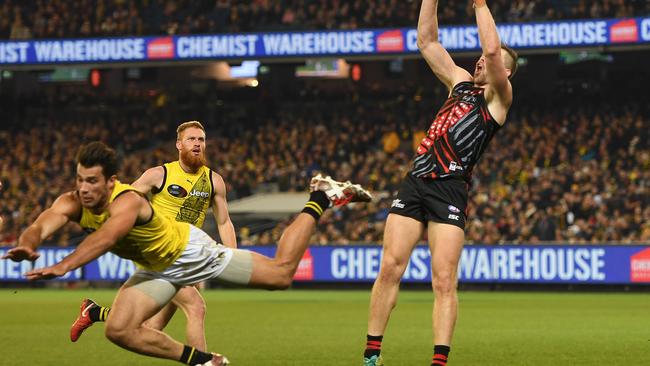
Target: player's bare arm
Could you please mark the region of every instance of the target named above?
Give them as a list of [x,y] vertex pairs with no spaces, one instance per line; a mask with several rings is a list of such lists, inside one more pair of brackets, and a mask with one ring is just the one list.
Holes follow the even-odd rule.
[[237,247],[235,230],[229,215],[226,196],[226,186],[224,180],[219,174],[212,172],[213,189],[214,193],[212,203],[213,212],[221,240],[224,245],[233,248]]
[[500,39],[497,30],[495,22],[487,5],[486,0],[475,0],[474,4],[479,36],[482,48],[486,71],[486,78],[488,86],[485,96],[488,104],[488,108],[498,123],[502,124],[505,121],[508,109],[512,103],[512,88],[509,79],[509,72],[506,68],[503,57]]
[[423,0],[420,11],[417,29],[417,44],[420,51],[426,61],[434,73],[443,84],[450,90],[457,84],[464,81],[471,81],[473,77],[465,70],[457,66],[447,51],[439,41],[438,34],[438,25],[437,12],[438,0]]
[[164,169],[162,165],[147,169],[135,182],[134,181],[131,185],[140,192],[144,194],[148,194],[154,189],[158,189],[162,188],[163,181],[164,177]]
[[68,192],[58,197],[51,207],[42,212],[34,222],[20,235],[16,247],[9,250],[2,258],[17,261],[27,260],[34,261],[40,256],[35,250],[39,247],[44,240],[53,234],[64,226],[70,221],[76,220],[80,216],[81,210],[81,205],[75,192]]
[[26,277],[30,280],[49,279],[63,275],[84,265],[106,253],[114,246],[117,241],[127,235],[129,231],[139,221],[145,222],[153,213],[145,198],[134,192],[126,192],[114,200],[108,207],[109,218],[98,230],[86,237],[74,251],[60,262],[52,266],[33,270],[26,273]]

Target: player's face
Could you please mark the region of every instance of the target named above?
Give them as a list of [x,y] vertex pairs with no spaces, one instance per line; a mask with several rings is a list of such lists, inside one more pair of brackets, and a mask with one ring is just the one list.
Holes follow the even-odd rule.
[[180,159],[184,164],[196,170],[206,164],[205,155],[205,147],[206,143],[205,138],[205,132],[199,128],[191,127],[182,132],[181,139],[177,141],[177,148],[179,151]]
[[[473,77],[475,84],[482,85],[487,83],[487,76],[485,56],[481,56],[475,65],[475,69]],[[501,49],[501,56],[508,73],[510,72],[507,66],[507,62],[506,61],[509,56],[505,50]]]
[[101,166],[85,167],[78,163],[77,167],[76,186],[80,197],[82,206],[89,209],[93,209],[101,207],[106,203],[115,183],[115,176],[107,179],[103,174],[103,170]]
[[477,62],[475,66],[475,69],[473,77],[474,77],[474,82],[477,84],[483,84],[486,82],[485,67],[485,57],[481,56]]

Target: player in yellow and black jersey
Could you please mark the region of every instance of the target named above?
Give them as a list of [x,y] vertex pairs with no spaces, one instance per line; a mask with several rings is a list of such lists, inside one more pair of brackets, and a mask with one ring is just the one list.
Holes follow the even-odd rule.
[[20,236],[16,247],[9,250],[2,258],[15,261],[36,260],[39,256],[36,250],[44,240],[69,222],[77,222],[92,232],[67,256],[55,264],[26,272],[25,277],[30,280],[50,279],[66,275],[109,251],[123,258],[135,261],[139,268],[118,291],[105,326],[105,334],[108,339],[122,348],[144,355],[178,361],[184,364],[198,366],[224,366],[230,363],[223,355],[206,352],[179,342],[162,332],[146,325],[146,321],[163,309],[183,287],[208,280],[215,280],[227,284],[269,289],[285,289],[289,287],[321,215],[332,205],[344,205],[350,202],[366,202],[371,200],[371,195],[361,187],[348,182],[338,182],[328,177],[316,176],[311,179],[309,201],[282,234],[273,258],[249,251],[231,248],[218,244],[197,226],[171,219],[157,211],[140,191],[131,186],[118,182],[116,174],[119,169],[115,151],[100,142],[94,142],[82,147],[77,158],[76,190],[61,195]]
[[[221,240],[225,246],[236,248],[236,234],[228,213],[225,184],[221,176],[206,166],[205,150],[206,144],[206,136],[204,128],[199,121],[189,121],[178,126],[176,145],[179,155],[179,160],[149,169],[131,185],[144,194],[151,194],[151,202],[155,211],[173,220],[189,223],[201,229],[203,225],[208,209],[212,208]],[[155,329],[164,329],[179,306],[187,317],[186,333],[189,344],[201,350],[207,349],[205,334],[205,303],[197,288],[193,286],[188,286],[181,289],[170,304],[149,320],[146,325]],[[70,336],[73,342],[77,341],[83,331],[97,321],[105,321],[111,308],[100,306],[90,299],[83,299],[79,316],[72,326]]]

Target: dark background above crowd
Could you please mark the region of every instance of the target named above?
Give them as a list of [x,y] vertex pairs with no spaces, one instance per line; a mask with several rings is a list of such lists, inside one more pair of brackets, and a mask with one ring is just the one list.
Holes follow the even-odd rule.
[[[190,34],[236,32],[401,27],[414,27],[417,23],[420,1],[398,0],[271,0],[236,1],[224,0],[38,0],[30,1],[0,0],[0,39],[56,38],[117,36]],[[650,2],[643,0],[490,0],[489,5],[497,23],[644,16],[650,14]],[[453,1],[439,1],[439,24],[475,24],[471,0]]]

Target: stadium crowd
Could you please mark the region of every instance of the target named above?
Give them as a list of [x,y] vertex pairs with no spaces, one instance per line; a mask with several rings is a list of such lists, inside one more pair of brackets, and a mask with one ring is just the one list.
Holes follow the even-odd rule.
[[[347,29],[416,26],[420,1],[382,0],[258,0],[251,1],[211,0],[192,1],[188,0],[38,0],[32,1],[0,0],[0,39],[57,38],[106,36],[161,35],[238,32],[322,29]],[[497,23],[567,19],[604,18],[639,16],[650,14],[650,3],[645,0],[490,0],[490,7]],[[441,1],[439,14],[440,24],[475,24],[471,0],[461,1]]]
[[[203,120],[208,130],[207,160],[226,180],[230,201],[272,186],[281,191],[303,191],[310,176],[320,171],[342,180],[351,180],[369,187],[379,198],[372,203],[327,212],[313,242],[322,243],[381,242],[384,222],[401,178],[407,173],[414,149],[444,97],[443,91],[417,97],[405,92],[389,96],[355,95],[333,100],[305,93],[303,97],[271,102],[235,96],[225,103],[213,94],[187,95],[132,93],[108,95],[90,91],[58,91],[18,101],[4,98],[2,107],[13,119],[0,127],[0,146],[7,146],[0,161],[0,178],[4,184],[0,213],[7,223],[0,235],[0,243],[13,243],[19,233],[62,191],[74,189],[74,152],[85,141],[100,139],[117,148],[125,158],[122,180],[131,181],[147,168],[178,157],[173,143],[176,125],[191,115]],[[475,168],[466,233],[468,242],[485,244],[555,242],[588,243],[602,242],[625,243],[650,240],[650,138],[647,126],[650,110],[643,102],[589,101],[554,100],[543,103],[522,101],[514,107],[506,126],[497,133],[482,161]],[[287,221],[262,234],[240,229],[240,244],[268,244],[276,242]],[[78,231],[74,225],[53,241],[65,246]]]

